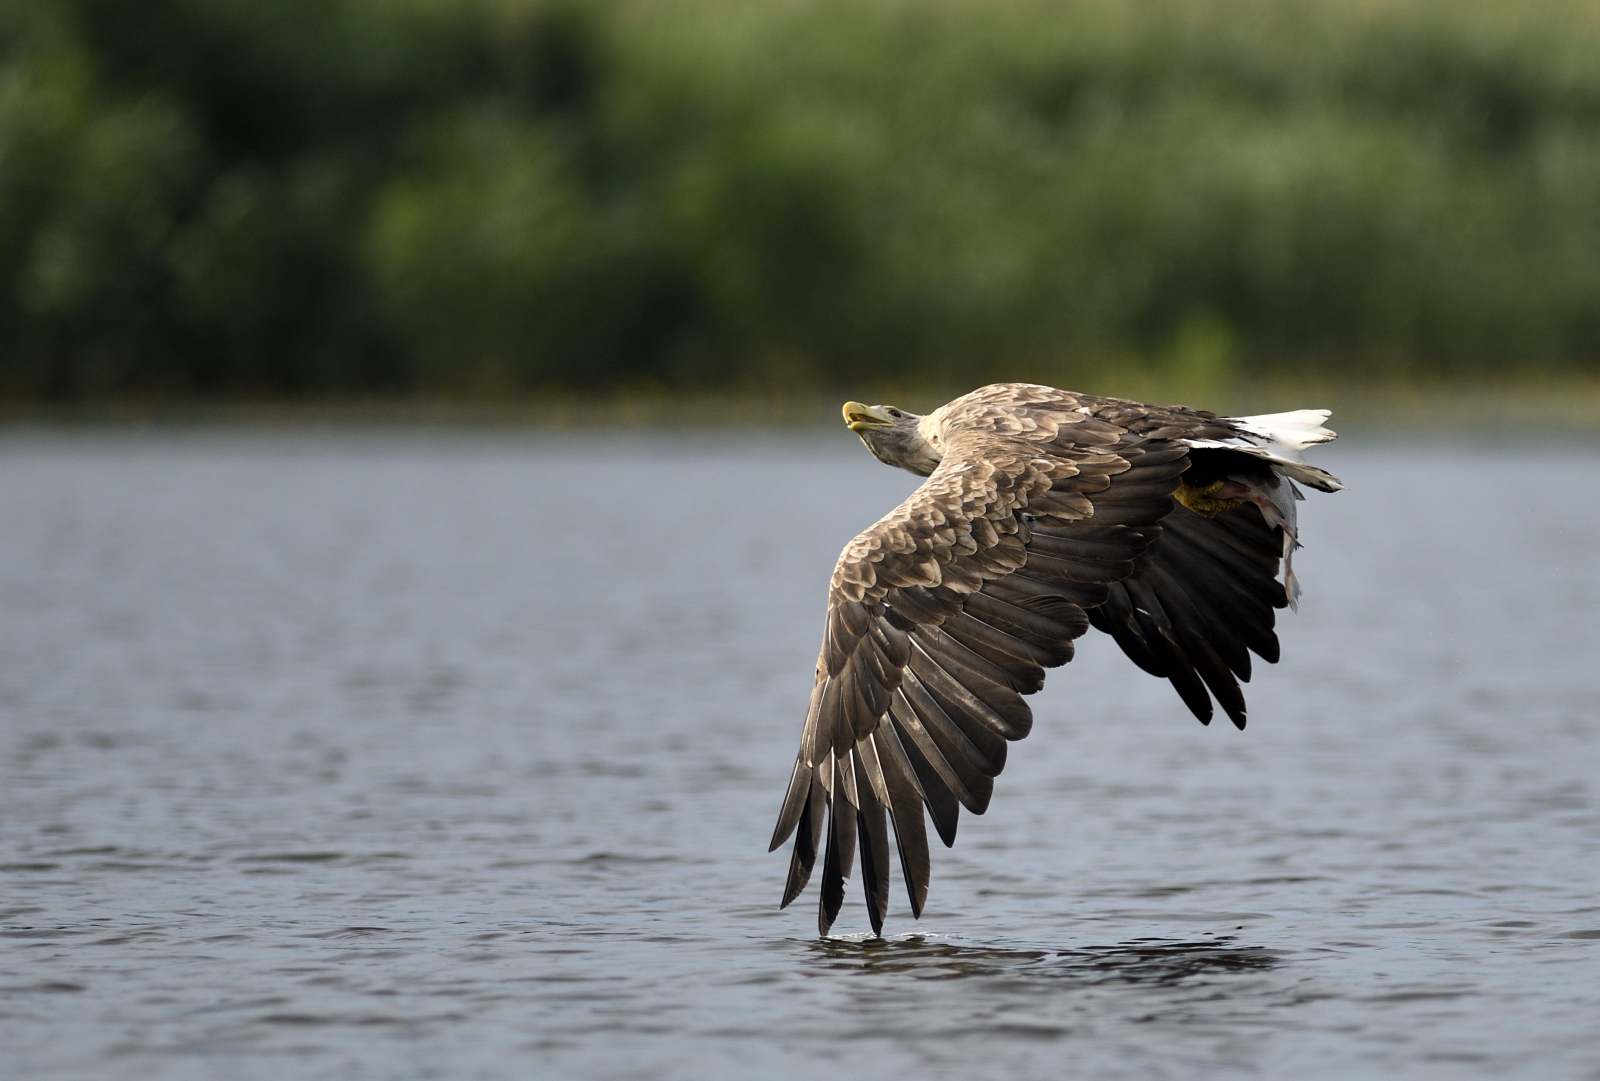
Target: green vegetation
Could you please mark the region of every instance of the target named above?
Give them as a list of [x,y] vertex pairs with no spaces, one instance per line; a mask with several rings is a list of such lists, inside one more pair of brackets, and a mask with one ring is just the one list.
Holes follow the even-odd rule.
[[1205,387],[1242,375],[1425,377],[1600,369],[1600,15],[1591,4],[1478,0],[787,0],[139,0],[0,0],[0,397],[26,402],[197,395],[499,394],[566,388],[820,388],[873,381],[968,385],[997,376],[1090,381],[1099,373],[1152,372]]

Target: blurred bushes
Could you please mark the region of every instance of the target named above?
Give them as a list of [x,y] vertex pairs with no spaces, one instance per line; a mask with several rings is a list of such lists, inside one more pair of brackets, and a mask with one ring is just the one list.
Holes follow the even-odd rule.
[[1457,370],[1595,364],[1600,342],[1600,14],[1583,3],[1398,0],[956,0],[754,3],[709,0],[0,0],[0,395],[73,400],[132,394],[494,393],[555,386],[823,385],[871,379],[1091,378],[1099,365],[1146,362],[1199,376],[1243,369]]

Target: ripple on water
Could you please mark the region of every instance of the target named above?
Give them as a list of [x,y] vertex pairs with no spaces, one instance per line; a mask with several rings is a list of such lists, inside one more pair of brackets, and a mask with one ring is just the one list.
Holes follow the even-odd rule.
[[[1400,446],[1328,453],[1351,490],[1303,504],[1305,604],[1283,622],[1284,662],[1255,672],[1249,733],[1194,725],[1175,697],[1093,636],[1036,700],[1036,733],[1014,749],[988,816],[963,819],[959,844],[936,853],[932,894],[921,922],[894,898],[886,937],[812,938],[814,891],[787,912],[775,908],[787,857],[763,852],[807,694],[824,585],[838,547],[910,489],[847,443],[412,435],[12,434],[0,437],[0,1029],[8,1075],[34,1079],[809,1078],[1515,1078],[1595,1081],[1594,1018],[1600,1016],[1600,729],[1593,658],[1600,653],[1600,502],[1570,498],[1591,486],[1600,450]],[[1419,478],[1468,477],[1490,504]],[[853,894],[837,929],[866,927]]]

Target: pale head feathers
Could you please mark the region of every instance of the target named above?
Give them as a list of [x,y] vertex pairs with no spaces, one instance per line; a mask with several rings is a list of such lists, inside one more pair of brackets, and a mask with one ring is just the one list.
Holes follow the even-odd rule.
[[936,426],[930,426],[928,434],[924,432],[923,422],[928,418],[888,405],[867,405],[852,401],[844,403],[842,412],[848,428],[858,435],[865,446],[881,462],[907,470],[919,476],[929,476],[942,460],[942,452],[929,437],[930,432],[937,439]]

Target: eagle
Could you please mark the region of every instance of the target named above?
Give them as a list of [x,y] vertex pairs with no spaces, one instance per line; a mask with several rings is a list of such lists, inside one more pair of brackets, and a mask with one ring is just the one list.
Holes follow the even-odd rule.
[[1280,658],[1274,612],[1297,604],[1300,588],[1292,570],[1300,485],[1329,493],[1343,488],[1337,478],[1303,458],[1305,448],[1332,440],[1325,409],[1231,418],[1181,406],[1159,406],[1017,382],[983,386],[923,416],[892,406],[845,403],[844,421],[878,460],[927,478],[908,499],[844,546],[830,581],[824,636],[798,752],[769,850],[795,837],[782,908],[801,895],[822,852],[818,933],[826,937],[838,916],[857,853],[871,928],[881,936],[890,887],[890,822],[913,917],[921,917],[931,880],[926,818],[947,848],[955,839],[960,808],[984,814],[1011,742],[1028,736],[1033,720],[1024,697],[1042,689],[1046,669],[1065,664],[1090,626],[1110,635],[1135,665],[1170,682],[1199,721],[1210,723],[1214,701],[1240,730],[1247,724],[1241,684],[1251,676],[1251,652],[1272,664]]

